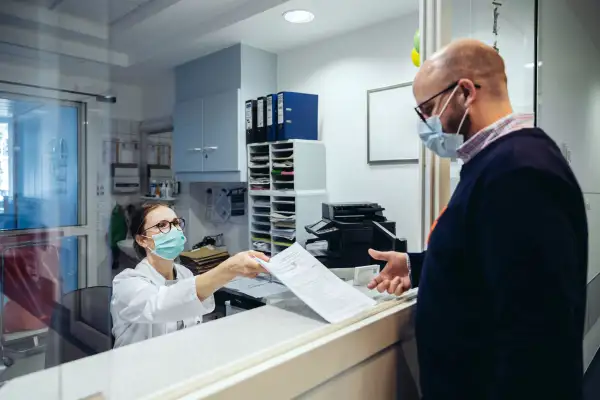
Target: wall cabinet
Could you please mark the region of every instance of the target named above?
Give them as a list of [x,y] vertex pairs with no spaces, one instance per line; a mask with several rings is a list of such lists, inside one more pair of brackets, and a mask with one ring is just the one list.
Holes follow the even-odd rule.
[[174,115],[173,157],[173,168],[176,173],[183,173],[199,171],[203,171],[203,99],[196,99],[177,104]]
[[242,105],[239,88],[183,102],[177,104],[174,116],[173,150],[174,154],[174,170],[179,180],[186,181],[242,181],[245,164],[238,154],[245,149],[245,134],[241,117]]
[[277,92],[277,55],[244,45],[239,44],[189,62],[175,68],[176,90],[176,101],[174,117],[173,148],[173,168],[178,180],[189,182],[245,182],[247,173],[246,162],[246,140],[244,120],[244,101]]

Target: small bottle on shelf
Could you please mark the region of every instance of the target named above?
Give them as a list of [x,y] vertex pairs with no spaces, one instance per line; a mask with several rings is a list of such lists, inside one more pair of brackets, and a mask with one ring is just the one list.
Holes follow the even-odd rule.
[[150,182],[149,193],[150,197],[154,197],[156,195],[156,191],[157,183],[155,179],[151,179]]

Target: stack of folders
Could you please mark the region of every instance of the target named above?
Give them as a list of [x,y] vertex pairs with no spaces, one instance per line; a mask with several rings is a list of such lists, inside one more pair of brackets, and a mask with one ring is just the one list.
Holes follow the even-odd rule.
[[279,228],[275,227],[271,229],[271,235],[286,239],[290,241],[295,241],[296,233],[295,229],[291,228]]
[[252,174],[248,182],[252,185],[267,185],[271,182],[268,176],[264,177],[259,174]]
[[255,250],[265,253],[270,253],[271,249],[271,247],[269,243],[261,242],[253,242],[254,251]]
[[294,167],[293,161],[287,160],[283,161],[274,161],[273,163],[273,167],[276,168],[293,168],[293,165]]
[[268,163],[269,159],[268,153],[255,153],[251,155],[251,157],[250,161],[252,162],[265,163],[265,164]]
[[276,212],[272,212],[270,215],[270,220],[272,224],[278,226],[278,227],[291,228],[295,228],[295,214],[287,215],[288,214],[285,215],[281,213]]
[[180,262],[194,273],[194,275],[198,275],[207,272],[229,258],[229,254],[226,248],[219,248],[211,246],[205,246],[201,248],[187,252],[182,252],[180,255]]
[[249,167],[255,169],[268,169],[268,167],[269,157],[267,153],[254,153],[256,154],[251,154],[250,158]]
[[251,190],[268,190],[270,186],[270,180],[268,172],[268,164],[269,158],[268,153],[256,153],[252,154],[251,153],[249,167],[251,168],[249,182]]
[[268,200],[256,200],[254,203],[254,207],[265,208],[270,208],[271,204]]
[[277,212],[271,212],[270,218],[272,226],[271,230],[271,234],[274,238],[273,243],[280,246],[289,247],[295,242],[296,232],[295,214],[284,214]]

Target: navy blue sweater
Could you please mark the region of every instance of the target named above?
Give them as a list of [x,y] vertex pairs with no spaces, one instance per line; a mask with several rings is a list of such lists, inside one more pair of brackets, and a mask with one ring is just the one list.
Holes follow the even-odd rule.
[[580,188],[571,170],[553,141],[540,129],[524,129],[496,140],[462,167],[460,182],[431,236],[427,252],[419,254],[410,254],[413,284],[419,286],[416,321],[416,330],[422,391],[425,399],[581,399],[583,371],[582,348],[585,310],[588,240],[585,206]]

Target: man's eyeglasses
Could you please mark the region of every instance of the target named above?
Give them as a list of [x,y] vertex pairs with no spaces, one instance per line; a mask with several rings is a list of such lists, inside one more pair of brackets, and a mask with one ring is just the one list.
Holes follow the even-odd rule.
[[[427,118],[429,117],[433,110],[427,108],[427,106],[431,106],[431,101],[444,94],[456,88],[460,81],[456,81],[446,88],[433,96],[427,100],[419,104],[415,109],[416,112],[419,116],[423,122],[427,123]],[[481,89],[481,86],[478,84],[474,84],[476,89]]]
[[163,233],[167,233],[170,232],[172,226],[179,230],[183,230],[185,226],[185,220],[182,218],[176,218],[171,221],[163,220],[152,226],[144,230],[143,232],[145,232],[151,229],[156,227],[159,231]]

